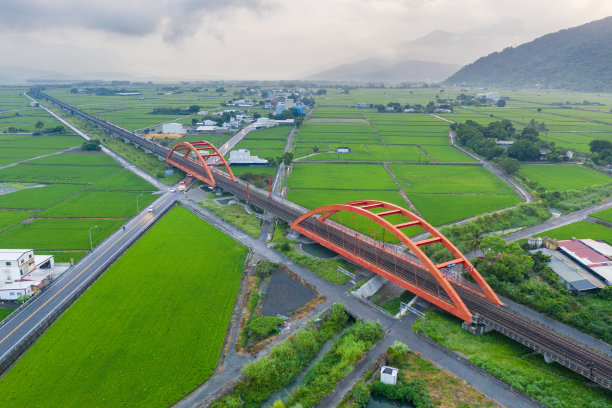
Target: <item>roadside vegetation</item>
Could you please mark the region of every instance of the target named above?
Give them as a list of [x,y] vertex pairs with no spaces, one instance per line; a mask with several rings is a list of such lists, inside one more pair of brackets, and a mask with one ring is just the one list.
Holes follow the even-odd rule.
[[256,239],[261,233],[261,220],[256,215],[248,213],[243,206],[243,205],[235,203],[236,204],[221,205],[212,200],[207,200],[200,203],[200,205],[231,224],[244,231]]
[[321,399],[332,392],[338,382],[352,371],[355,365],[372,346],[384,336],[380,323],[357,321],[343,332],[341,336],[333,345],[331,350],[307,372],[302,384],[288,396],[284,403],[288,407],[300,406],[306,408],[312,407],[319,403]]
[[278,223],[275,229],[273,239],[275,249],[288,257],[293,261],[327,280],[332,283],[339,284],[345,284],[351,279],[347,276],[336,271],[341,267],[351,272],[355,269],[347,262],[340,259],[332,259],[326,260],[311,257],[298,252],[295,247],[298,243],[285,237],[288,227],[286,224]]
[[446,370],[438,368],[417,353],[413,352],[403,343],[396,341],[392,346],[388,348],[382,358],[386,365],[399,369],[398,376],[398,383],[394,386],[387,385],[380,382],[380,373],[371,370],[367,372],[363,379],[358,381],[350,392],[343,399],[340,408],[366,408],[370,402],[372,396],[411,405],[415,407],[468,408],[466,407],[480,408],[496,406],[495,402],[489,399],[463,380],[456,377]]
[[349,318],[342,304],[335,303],[328,316],[323,316],[323,319],[317,318],[306,328],[300,330],[279,345],[273,347],[267,355],[255,362],[245,366],[242,370],[246,378],[237,384],[232,394],[224,397],[211,405],[211,408],[231,408],[241,406],[248,408],[256,408],[269,399],[273,393],[286,387],[298,376],[317,355],[322,346],[344,328]]
[[[608,390],[591,386],[585,378],[555,363],[546,364],[542,356],[504,336],[496,332],[486,333],[480,336],[474,336],[461,328],[461,322],[456,318],[444,312],[431,310],[426,312],[426,325],[424,333],[437,342],[464,356],[469,360],[514,387],[551,408],[584,407],[597,408],[611,406],[612,398]],[[422,332],[422,317],[413,324],[413,330]]]
[[[43,407],[78,407],[98,405],[144,407],[171,405],[207,379],[216,367],[242,274],[247,250],[236,242],[185,209],[179,207],[173,209],[136,243],[55,322],[0,381],[0,405],[4,407],[38,406]],[[188,259],[190,267],[186,267],[178,259]]]

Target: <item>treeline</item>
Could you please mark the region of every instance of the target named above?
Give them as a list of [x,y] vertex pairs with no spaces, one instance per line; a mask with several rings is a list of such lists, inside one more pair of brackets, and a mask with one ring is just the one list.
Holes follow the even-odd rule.
[[[556,148],[554,142],[549,142],[539,139],[539,130],[546,130],[545,124],[532,121],[521,132],[517,132],[512,123],[506,120],[492,122],[484,126],[472,120],[468,120],[464,123],[452,123],[451,128],[454,132],[460,145],[467,147],[488,160],[492,160],[508,174],[516,173],[519,169],[521,161],[535,161],[541,157],[541,149],[546,149],[546,158],[550,161],[561,161],[562,151]],[[496,144],[497,140],[506,141],[515,141],[507,149]]]
[[397,102],[389,102],[386,106],[382,104],[373,105],[374,107],[379,113],[386,112],[393,112],[397,113],[404,112],[404,110],[408,110],[412,113],[432,113],[439,109],[453,110],[452,104],[445,101],[438,101],[442,103],[437,103],[430,101],[427,105],[423,106],[422,104],[410,104],[402,105]]
[[162,115],[177,115],[192,114],[196,113],[200,111],[200,105],[192,105],[187,108],[166,107],[162,107],[154,108],[152,112],[149,112],[149,114]]

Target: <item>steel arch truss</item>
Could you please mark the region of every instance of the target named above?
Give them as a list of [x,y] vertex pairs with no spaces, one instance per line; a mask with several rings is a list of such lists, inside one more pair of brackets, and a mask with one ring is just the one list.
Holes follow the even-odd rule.
[[[341,204],[324,206],[306,213],[291,223],[291,228],[393,282],[466,321],[470,323],[472,315],[443,272],[445,268],[461,264],[483,291],[473,290],[483,297],[498,305],[502,303],[486,282],[465,256],[443,235],[426,221],[407,210],[396,205],[380,201],[366,200]],[[361,255],[357,238],[360,233],[327,219],[334,214],[343,212],[354,213],[372,220],[394,236],[411,251],[420,262],[418,268],[433,277],[437,283],[446,293],[448,298],[441,296],[418,285],[416,277],[413,281],[389,270],[389,267],[384,268],[380,259],[386,254],[396,257],[401,256],[393,246],[374,240],[370,244],[376,253],[382,252],[380,256],[376,255],[376,261],[371,255],[369,260]],[[451,253],[454,259],[437,265],[422,251],[421,247],[439,242]],[[429,233],[432,237],[419,241],[414,241],[400,230],[414,226],[419,226]],[[349,230],[355,237],[354,249],[350,248],[354,244],[343,242],[339,244],[338,239],[332,239],[330,233],[333,228],[342,230],[346,234]],[[397,224],[391,223],[384,218],[393,215],[400,215],[403,220]],[[370,212],[374,209],[380,209],[378,213]]]
[[[232,181],[236,181],[232,171],[229,165],[217,148],[209,142],[205,141],[198,141],[194,142],[180,142],[173,147],[165,160],[170,164],[190,174],[215,188],[216,184],[210,166],[222,165],[225,167]],[[193,163],[201,165],[205,171],[205,176],[188,165]]]

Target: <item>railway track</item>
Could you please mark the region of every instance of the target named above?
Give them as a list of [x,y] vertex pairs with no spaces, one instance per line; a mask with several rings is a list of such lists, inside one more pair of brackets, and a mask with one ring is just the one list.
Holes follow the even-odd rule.
[[[472,322],[484,324],[545,356],[549,360],[554,361],[586,377],[605,388],[612,389],[612,357],[600,353],[577,340],[558,332],[553,329],[505,307],[501,307],[490,302],[480,295],[480,289],[465,282],[449,280],[474,317]],[[431,275],[418,265],[420,261],[408,254],[383,250],[381,244],[364,235],[328,220],[326,223],[325,238],[350,251],[357,250],[359,256],[408,282],[419,286],[439,297],[450,302],[450,298]],[[213,168],[215,180],[219,186],[225,190],[245,199],[249,188],[249,202],[269,212],[289,224],[309,210],[277,196],[269,197],[268,192],[247,185],[240,180],[234,182],[224,173]],[[165,159],[171,150],[64,103],[37,90],[31,90],[32,95],[49,101],[74,114],[79,116],[108,131],[114,136],[123,138],[127,142],[133,143],[147,151]],[[194,173],[205,174],[203,166],[199,163],[174,152],[172,159]],[[304,227],[316,233],[321,233],[321,223],[312,218],[304,221]]]

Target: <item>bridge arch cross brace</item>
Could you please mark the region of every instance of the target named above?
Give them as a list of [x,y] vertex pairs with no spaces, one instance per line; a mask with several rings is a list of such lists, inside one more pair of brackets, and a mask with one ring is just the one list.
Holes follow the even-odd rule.
[[[221,153],[212,143],[205,141],[197,141],[195,142],[181,142],[177,144],[171,149],[166,158],[168,163],[190,174],[213,187],[217,186],[210,167],[217,163],[207,163],[206,158],[215,158],[220,164],[225,167],[232,181],[237,181],[229,165]],[[187,166],[192,163],[201,165],[206,174],[200,174]],[[189,156],[193,154],[194,157]]]

